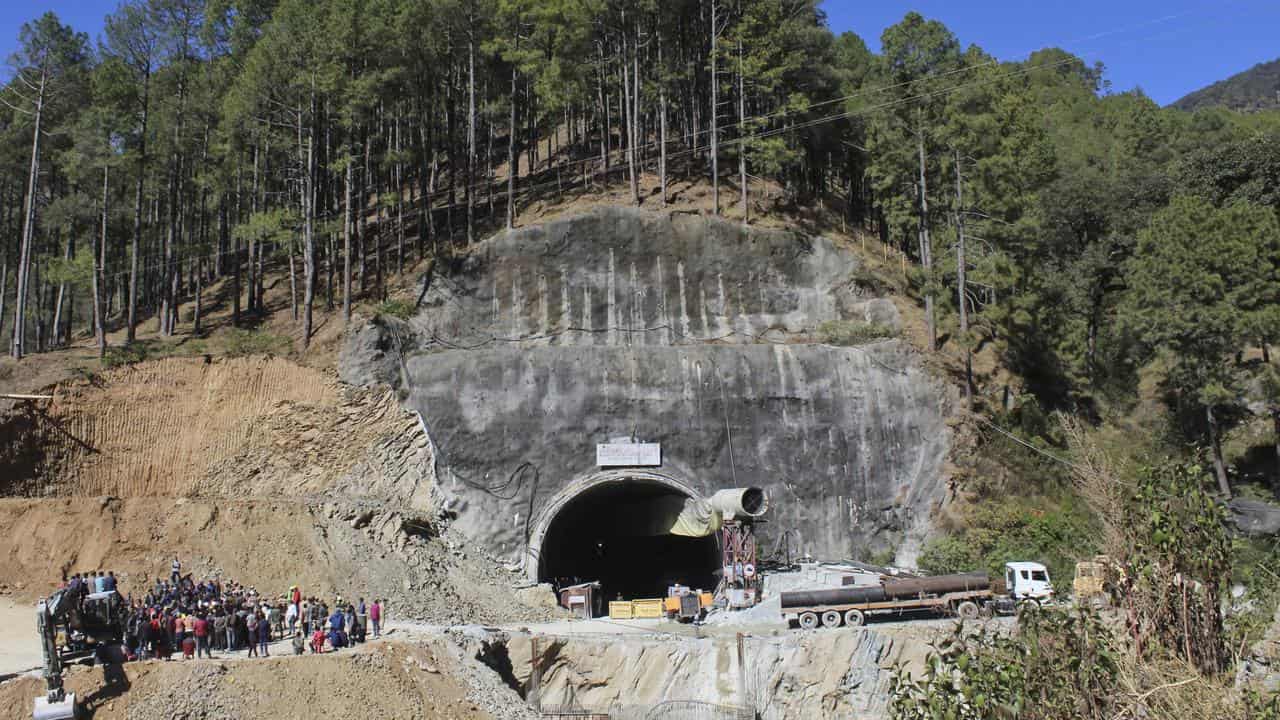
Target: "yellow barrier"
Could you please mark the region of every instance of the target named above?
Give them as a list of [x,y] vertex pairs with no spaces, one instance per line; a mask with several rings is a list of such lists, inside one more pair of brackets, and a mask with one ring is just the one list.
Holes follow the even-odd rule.
[[632,607],[633,617],[639,619],[654,619],[664,617],[664,603],[663,599],[645,599],[632,601]]
[[609,604],[609,615],[610,619],[621,620],[626,620],[633,619],[634,616],[632,603],[628,601],[611,601]]

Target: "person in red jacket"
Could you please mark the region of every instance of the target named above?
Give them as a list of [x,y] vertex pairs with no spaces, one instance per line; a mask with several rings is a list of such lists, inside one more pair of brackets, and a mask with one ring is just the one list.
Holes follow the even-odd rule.
[[381,600],[376,598],[368,608],[368,615],[369,619],[372,623],[373,637],[377,639],[380,635],[381,625],[383,617],[383,606]]
[[209,637],[209,621],[205,618],[202,612],[195,619],[193,625],[193,632],[196,643],[196,658],[198,659],[203,651],[205,657],[212,658]]

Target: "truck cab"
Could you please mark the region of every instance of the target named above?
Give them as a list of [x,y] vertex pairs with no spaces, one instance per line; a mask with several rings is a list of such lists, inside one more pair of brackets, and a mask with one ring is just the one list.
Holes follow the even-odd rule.
[[1040,605],[1052,602],[1055,592],[1046,567],[1040,563],[1030,562],[1010,562],[1005,564],[1005,583],[1010,599],[1016,602],[1033,601]]

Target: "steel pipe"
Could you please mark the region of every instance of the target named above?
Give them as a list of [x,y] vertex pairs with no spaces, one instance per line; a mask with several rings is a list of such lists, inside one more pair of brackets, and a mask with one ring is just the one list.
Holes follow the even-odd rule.
[[812,606],[854,604],[885,601],[886,597],[883,587],[873,587],[828,589],[787,592],[781,593],[781,604],[783,608]]
[[977,572],[964,574],[893,580],[885,580],[880,586],[868,587],[848,587],[832,589],[794,591],[781,593],[782,608],[831,605],[856,604],[897,600],[904,600],[925,596],[936,596],[954,592],[982,591],[991,587],[987,573]]
[[912,598],[923,595],[940,595],[948,593],[984,590],[990,588],[990,580],[985,572],[970,573],[894,580],[886,580],[882,585],[887,598],[892,600]]

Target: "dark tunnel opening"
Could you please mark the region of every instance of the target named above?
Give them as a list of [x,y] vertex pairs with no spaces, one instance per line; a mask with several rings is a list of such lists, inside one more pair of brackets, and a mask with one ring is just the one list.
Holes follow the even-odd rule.
[[715,589],[720,553],[717,535],[696,538],[673,535],[649,535],[638,529],[651,524],[646,516],[661,512],[662,500],[682,500],[686,495],[674,489],[651,481],[630,479],[592,487],[570,500],[551,521],[541,545],[539,564],[539,581],[552,583],[558,588],[584,582],[599,581],[604,602],[618,599],[665,598],[669,585],[680,584],[710,592]]

